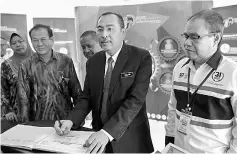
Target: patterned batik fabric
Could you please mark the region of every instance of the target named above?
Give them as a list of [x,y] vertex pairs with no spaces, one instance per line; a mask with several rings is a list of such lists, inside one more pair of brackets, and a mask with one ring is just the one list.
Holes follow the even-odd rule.
[[16,92],[17,74],[18,73],[16,69],[14,69],[12,64],[11,61],[12,60],[5,60],[1,65],[1,116],[3,116],[8,113],[10,112],[14,112],[17,113],[17,105]]
[[23,116],[25,120],[56,120],[56,113],[58,113],[60,118],[62,119],[66,118],[68,114],[72,109],[74,105],[78,102],[82,94],[82,92],[80,84],[76,74],[72,59],[66,55],[59,53],[53,52],[53,56],[49,62],[45,63],[43,59],[36,54],[26,60],[21,64],[19,72],[18,85],[19,107],[19,111],[21,116]]

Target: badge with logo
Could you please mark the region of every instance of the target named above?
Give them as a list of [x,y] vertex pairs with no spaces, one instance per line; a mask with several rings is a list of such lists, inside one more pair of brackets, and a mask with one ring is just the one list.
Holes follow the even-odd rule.
[[123,72],[125,73],[121,73],[121,77],[123,78],[132,77],[134,76],[134,73],[132,72]]
[[215,71],[212,75],[212,79],[216,82],[217,82],[221,81],[224,77],[224,73]]
[[185,73],[180,73],[179,75],[179,79],[180,78],[186,79],[187,78],[187,74]]
[[184,75],[184,73],[180,73],[179,76],[179,78],[182,78]]
[[190,124],[192,116],[188,114],[184,113],[181,113],[180,118],[178,123],[178,127],[177,130],[181,133],[185,135],[187,135],[188,131],[189,127],[190,129]]

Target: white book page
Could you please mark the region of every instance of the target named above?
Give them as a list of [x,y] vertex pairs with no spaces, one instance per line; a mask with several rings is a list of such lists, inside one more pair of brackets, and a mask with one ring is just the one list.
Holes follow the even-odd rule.
[[2,134],[0,135],[1,137],[1,145],[13,147],[15,147],[27,149],[32,149],[36,143],[54,132],[54,128],[52,127],[40,127],[24,125],[16,125],[16,126],[8,130]]
[[42,150],[55,152],[72,153],[85,153],[87,149],[84,147],[83,146],[83,145],[90,135],[94,133],[95,132],[83,131],[70,131],[69,134],[61,136],[59,136],[56,132],[49,136],[45,138],[36,144],[34,148],[37,149]]
[[169,143],[161,152],[162,154],[171,153],[181,153],[188,154],[188,152],[180,147],[177,146],[171,143]]

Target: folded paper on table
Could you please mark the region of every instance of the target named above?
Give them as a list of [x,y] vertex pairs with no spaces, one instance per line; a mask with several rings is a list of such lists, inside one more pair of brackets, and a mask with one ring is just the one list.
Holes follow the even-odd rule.
[[41,127],[22,125],[18,125],[1,134],[1,145],[5,146],[21,148],[30,150],[35,149],[46,151],[56,152],[71,153],[83,153],[87,150],[83,146],[84,143],[89,137],[94,132],[80,131],[71,131],[66,135],[61,136],[57,135],[53,127]]
[[171,143],[170,143],[160,152],[165,154],[168,153],[181,153],[188,154],[188,151],[185,150],[180,147],[177,146]]

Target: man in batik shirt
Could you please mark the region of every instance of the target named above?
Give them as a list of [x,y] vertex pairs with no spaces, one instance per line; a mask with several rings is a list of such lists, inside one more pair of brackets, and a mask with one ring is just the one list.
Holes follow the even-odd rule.
[[36,52],[33,56],[23,61],[20,67],[17,86],[18,86],[19,106],[19,114],[24,122],[35,120],[56,120],[57,118],[64,119],[72,109],[74,105],[78,102],[80,98],[82,93],[80,84],[76,74],[72,59],[66,55],[61,53],[55,52],[51,49],[54,43],[54,39],[52,30],[48,25],[37,24],[30,30],[29,34],[34,48]]

